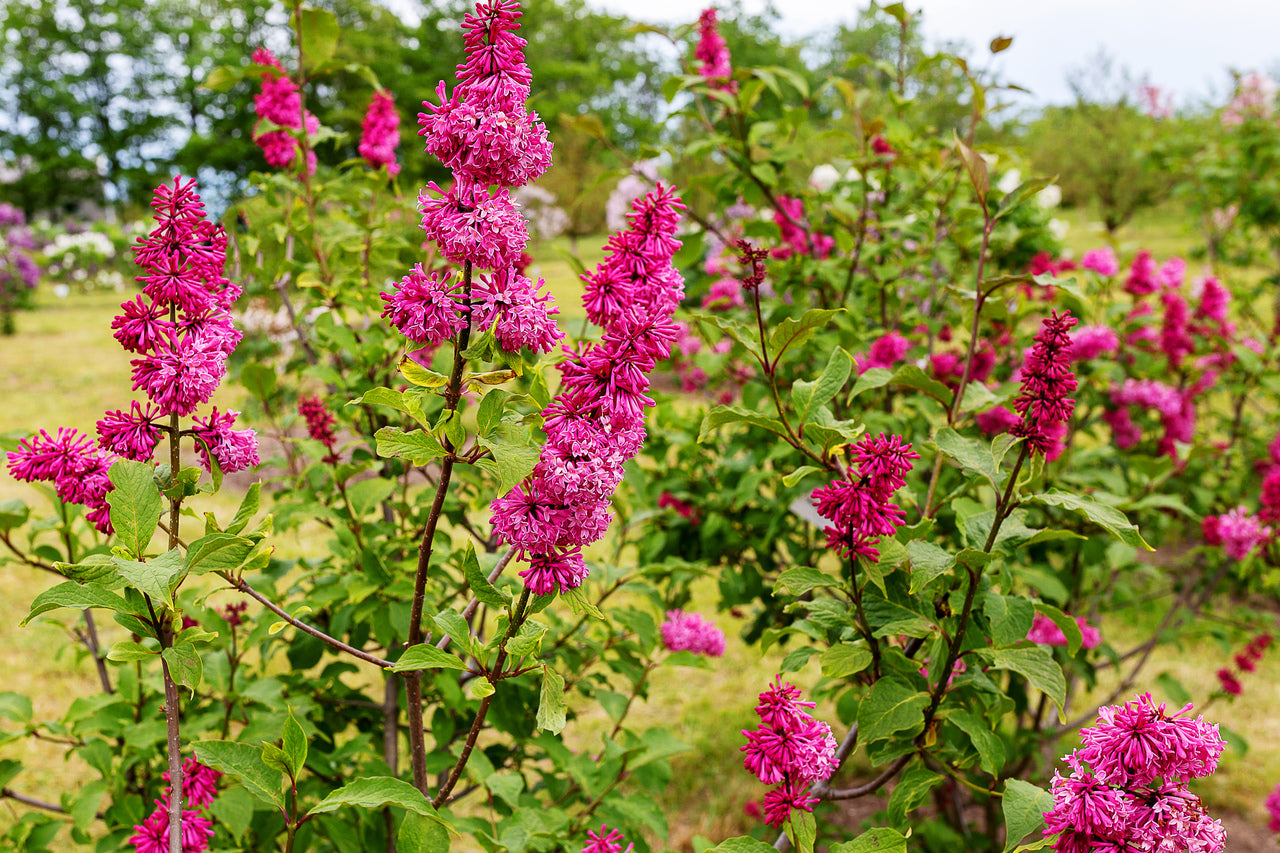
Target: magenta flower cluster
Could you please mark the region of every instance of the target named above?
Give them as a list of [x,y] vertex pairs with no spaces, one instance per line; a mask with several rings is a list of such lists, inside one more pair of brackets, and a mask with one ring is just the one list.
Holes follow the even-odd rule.
[[732,70],[729,49],[718,28],[717,14],[715,8],[707,8],[699,16],[699,40],[695,50],[695,55],[699,62],[697,69],[699,74],[708,81],[708,85],[715,89],[731,92],[737,92],[737,83],[731,80]]
[[[683,295],[683,280],[671,261],[681,243],[674,237],[684,205],[669,187],[662,186],[634,202],[627,229],[609,238],[606,258],[589,278],[584,300],[591,318],[603,327],[602,341],[567,352],[570,357],[559,365],[563,375],[560,393],[544,411],[546,440],[537,465],[526,481],[492,503],[492,525],[495,533],[531,563],[521,574],[530,590],[540,595],[579,587],[588,572],[580,548],[603,537],[611,520],[610,499],[623,475],[623,464],[637,453],[644,439],[644,410],[655,402],[646,395],[654,366],[669,356],[679,331],[670,318]],[[592,311],[591,282],[605,278],[617,285],[615,309],[608,312]]]
[[1202,532],[1207,543],[1211,545],[1221,546],[1228,556],[1237,561],[1244,559],[1257,548],[1267,542],[1273,533],[1272,528],[1263,524],[1259,517],[1250,513],[1246,507],[1239,506],[1224,514],[1206,517],[1202,523]]
[[602,824],[599,831],[587,830],[588,843],[582,848],[581,853],[634,853],[634,843],[628,843],[624,850],[623,843],[626,839],[622,832],[616,829],[610,830],[607,824]]
[[1009,431],[1014,435],[1026,438],[1028,446],[1036,452],[1051,456],[1058,447],[1066,425],[1074,410],[1075,400],[1069,396],[1077,387],[1075,376],[1070,367],[1072,344],[1069,331],[1077,322],[1069,311],[1059,315],[1056,311],[1043,321],[1033,347],[1026,357],[1021,372],[1021,392],[1013,404],[1023,420]]
[[299,399],[298,412],[303,418],[308,435],[311,439],[318,441],[324,446],[327,452],[322,460],[327,464],[336,464],[339,460],[336,444],[337,440],[334,431],[336,420],[321,398],[304,396]]
[[[1033,623],[1026,638],[1034,643],[1052,646],[1067,646],[1068,642],[1065,634],[1059,626],[1048,617],[1040,613],[1036,613],[1033,619]],[[1089,624],[1083,617],[1077,616],[1075,620],[1081,631],[1082,637],[1081,648],[1088,650],[1098,647],[1102,641],[1100,630],[1096,627]]]
[[[184,183],[180,177],[157,188],[152,201],[156,226],[133,250],[142,272],[143,294],[124,303],[112,323],[115,337],[125,349],[141,356],[131,361],[134,388],[147,394],[147,403],[132,402],[129,409],[107,412],[97,424],[98,447],[74,429],[60,428],[54,437],[43,431],[20,443],[19,449],[8,454],[9,471],[18,480],[53,482],[61,500],[88,508],[87,520],[103,533],[112,533],[106,496],[112,488],[107,473],[116,458],[149,461],[161,437],[171,430],[173,417],[191,415],[200,404],[207,403],[225,374],[225,361],[242,336],[233,326],[229,309],[240,290],[224,278],[226,231],[207,220],[193,179]],[[192,427],[181,434],[193,437],[202,463],[208,471],[211,457],[228,473],[258,464],[257,436],[251,429],[234,430],[236,411],[220,412],[215,406],[207,418],[194,417]]]
[[878,437],[864,436],[851,449],[859,477],[849,480],[836,480],[828,485],[814,490],[812,500],[818,513],[831,523],[825,530],[828,545],[843,556],[863,556],[874,561],[880,557],[875,545],[885,536],[892,536],[905,520],[905,515],[899,506],[890,502],[893,492],[905,485],[904,475],[912,469],[912,460],[921,458],[901,436],[886,436],[882,433]]
[[[1233,662],[1241,673],[1253,673],[1257,667],[1257,663],[1273,642],[1272,636],[1266,632],[1253,637],[1243,651],[1236,653],[1233,657]],[[1242,685],[1229,666],[1218,670],[1216,674],[1224,691],[1233,696],[1242,694]]]
[[714,623],[697,613],[689,613],[679,610],[673,610],[666,613],[667,620],[660,626],[664,647],[670,651],[689,651],[699,654],[715,657],[723,656],[725,649],[725,635]]
[[[175,178],[173,184],[157,187],[152,204],[156,228],[134,248],[135,260],[142,269],[143,295],[122,304],[122,313],[111,322],[117,339],[125,349],[142,357],[133,360],[133,388],[147,394],[148,404],[132,403],[130,410],[109,412],[97,425],[101,447],[138,462],[150,459],[162,433],[163,418],[191,415],[201,405],[208,402],[226,373],[226,360],[242,336],[234,327],[229,309],[241,290],[223,277],[227,239],[223,228],[207,221],[194,181]],[[237,411],[220,412],[215,406],[207,418],[193,417],[193,427],[183,434],[193,436],[204,468],[210,470],[210,456],[227,473],[243,470],[259,463],[257,439],[252,429],[234,430]]]
[[1052,848],[1060,853],[1090,853],[1097,850],[1177,850],[1192,853],[1217,853],[1225,848],[1225,833],[1221,823],[1207,815],[1199,798],[1188,790],[1188,781],[1213,774],[1225,746],[1217,725],[1184,715],[1191,709],[1190,703],[1174,714],[1168,714],[1164,703],[1156,705],[1148,693],[1122,705],[1101,707],[1096,725],[1081,731],[1082,746],[1064,758],[1071,771],[1067,777],[1057,773],[1052,781],[1053,809],[1046,814],[1045,836],[1057,835]]
[[775,678],[775,685],[759,695],[759,704],[754,708],[761,721],[756,730],[741,730],[748,742],[739,749],[745,753],[744,766],[766,784],[778,786],[764,796],[765,820],[776,829],[785,822],[794,808],[810,812],[818,799],[808,791],[812,783],[830,778],[838,766],[835,756],[837,746],[829,725],[812,717],[808,712],[817,703],[800,700],[801,691],[789,683],[782,683],[780,675]]
[[389,92],[380,89],[374,93],[368,106],[362,125],[362,136],[358,148],[359,153],[372,168],[377,169],[386,167],[388,174],[393,177],[400,173],[401,167],[396,161],[395,151],[400,141],[399,123],[400,119],[399,113]]
[[[544,124],[526,106],[531,75],[523,57],[524,39],[516,35],[520,15],[517,2],[495,0],[479,4],[464,19],[466,61],[458,68],[453,96],[446,98],[444,81],[438,88],[440,104],[423,103],[430,112],[418,114],[426,149],[453,171],[454,182],[447,192],[433,182],[418,198],[424,232],[450,262],[464,266],[471,297],[453,272],[428,272],[418,265],[404,278],[393,293],[381,293],[385,306],[382,316],[418,347],[433,347],[470,325],[492,331],[502,349],[513,353],[524,347],[548,353],[563,336],[553,318],[558,313],[542,286],[518,272],[528,240],[527,226],[508,190],[534,181],[550,166],[552,149]],[[493,270],[471,282],[472,268]]]
[[[258,120],[252,131],[252,138],[261,149],[268,164],[275,168],[290,168],[301,148],[294,132],[304,127],[308,138],[319,131],[319,120],[308,110],[304,118],[299,89],[278,59],[268,49],[259,47],[252,55],[252,63],[261,67],[261,91],[253,97]],[[308,148],[307,157],[308,174],[315,174],[316,154]]]
[[[183,801],[194,808],[182,810],[182,853],[204,853],[213,834],[212,823],[203,810],[211,804],[217,795],[217,784],[223,773],[201,764],[195,758],[184,760],[182,777]],[[156,809],[140,824],[134,826],[135,834],[128,839],[137,853],[167,853],[169,849],[169,795],[172,789],[167,787],[164,795],[155,801]],[[167,781],[171,778],[167,772],[162,777]]]

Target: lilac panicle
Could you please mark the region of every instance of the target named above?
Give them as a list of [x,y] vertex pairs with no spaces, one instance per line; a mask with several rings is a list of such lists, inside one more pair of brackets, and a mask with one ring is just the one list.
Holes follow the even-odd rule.
[[838,769],[835,756],[837,745],[828,724],[814,719],[808,712],[815,703],[800,700],[800,691],[789,683],[782,682],[779,674],[773,686],[761,693],[755,709],[762,722],[755,730],[741,730],[748,742],[739,749],[745,753],[744,766],[766,784],[780,786],[765,797],[765,817],[771,826],[780,827],[789,816],[792,809],[810,811],[817,798],[808,794],[809,785],[828,778]]
[[1023,420],[1011,430],[1011,434],[1024,437],[1032,450],[1049,455],[1056,448],[1059,429],[1073,415],[1075,400],[1068,396],[1078,387],[1070,365],[1072,342],[1068,332],[1078,321],[1067,312],[1053,314],[1045,319],[1022,368],[1022,387],[1014,405]]

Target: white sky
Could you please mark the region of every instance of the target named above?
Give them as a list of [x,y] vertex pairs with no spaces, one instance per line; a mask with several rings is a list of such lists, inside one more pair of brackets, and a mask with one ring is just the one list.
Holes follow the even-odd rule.
[[[1027,103],[1070,101],[1066,71],[1080,67],[1102,47],[1137,80],[1145,75],[1155,84],[1173,92],[1178,105],[1226,95],[1230,87],[1227,69],[1272,71],[1280,65],[1280,0],[913,0],[907,0],[909,10],[921,9],[928,43],[960,39],[972,45],[974,58],[987,57],[986,46],[995,35],[1013,35],[1014,46],[993,59],[993,67],[1002,71],[1005,80],[1033,91]],[[852,22],[866,0],[776,0],[786,34],[798,38],[841,20]],[[592,5],[652,23],[685,23],[694,21],[704,5],[715,5],[711,0],[588,0]],[[759,11],[764,0],[742,0],[747,11]],[[525,3],[532,12],[537,0]]]

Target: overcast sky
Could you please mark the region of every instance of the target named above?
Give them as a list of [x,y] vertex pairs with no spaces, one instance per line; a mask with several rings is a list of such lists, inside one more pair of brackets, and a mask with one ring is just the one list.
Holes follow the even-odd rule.
[[[1227,94],[1229,83],[1227,68],[1273,70],[1280,66],[1280,0],[917,0],[906,3],[910,10],[922,9],[927,42],[962,40],[986,56],[986,46],[995,35],[1013,35],[1014,45],[992,61],[1007,81],[1033,90],[1029,102],[1060,102],[1071,100],[1065,77],[1069,69],[1080,67],[1102,47],[1137,79],[1147,76],[1153,83],[1173,92],[1178,105]],[[783,12],[783,27],[789,36],[801,37],[839,21],[853,22],[866,0],[778,0],[776,7]],[[678,23],[693,21],[706,3],[695,0],[588,0],[593,5],[649,22]],[[765,0],[743,0],[746,10],[759,11]]]

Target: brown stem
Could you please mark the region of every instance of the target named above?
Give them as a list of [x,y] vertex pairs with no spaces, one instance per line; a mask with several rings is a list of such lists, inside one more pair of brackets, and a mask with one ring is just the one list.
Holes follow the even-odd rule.
[[876,777],[868,782],[851,788],[830,790],[824,799],[833,800],[853,799],[872,794],[901,770],[912,756],[908,754],[898,758]]
[[280,607],[248,584],[246,580],[234,578],[230,573],[218,573],[236,589],[256,600],[287,623],[339,650],[379,667],[388,668],[394,665],[393,661],[388,661],[351,646],[290,615]]
[[[448,778],[432,802],[433,808],[439,809],[449,798],[470,757],[492,701],[493,693],[483,698],[474,721],[468,733],[463,749]],[[494,667],[489,671],[493,674],[491,681],[497,681],[503,677],[502,668],[506,660],[506,644],[524,622],[532,590],[526,587],[515,607],[504,638],[495,659]]]

